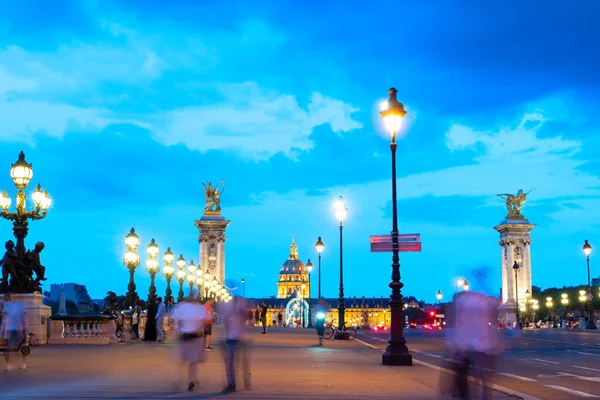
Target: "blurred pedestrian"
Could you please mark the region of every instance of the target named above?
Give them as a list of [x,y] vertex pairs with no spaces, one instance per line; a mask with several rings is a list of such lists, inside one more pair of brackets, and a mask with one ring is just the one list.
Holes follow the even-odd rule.
[[166,315],[166,307],[162,300],[162,297],[158,297],[157,300],[156,326],[157,336],[157,342],[161,342],[165,340],[164,323],[164,319]]
[[260,315],[260,311],[259,307],[257,307],[254,313],[254,326],[259,326]]
[[251,389],[251,382],[249,344],[246,342],[245,335],[247,315],[247,306],[242,298],[235,296],[231,301],[223,305],[223,320],[225,328],[225,336],[226,340],[224,350],[225,366],[227,378],[227,385],[222,392],[236,392],[236,365],[241,357],[245,389]]
[[325,300],[321,298],[315,310],[315,317],[316,315],[315,323],[315,327],[318,337],[319,341],[319,345],[322,346],[323,344],[323,338],[325,327],[325,319],[326,313],[329,307]]
[[[4,333],[4,337],[7,341],[7,347],[4,352],[5,364],[5,371],[9,371],[12,369],[10,352],[14,352],[19,351],[21,346],[26,339],[26,324],[25,311],[23,306],[20,302],[13,299],[11,293],[5,294],[5,301],[2,308],[2,329]],[[22,354],[22,358],[20,367],[21,371],[26,369],[26,355]]]
[[132,319],[132,325],[133,339],[138,340],[140,336],[139,333],[139,327],[140,315],[142,310],[141,306],[141,302],[138,298],[133,308]]
[[211,351],[214,349],[210,345],[210,339],[212,335],[212,328],[214,320],[214,312],[212,306],[214,299],[209,297],[205,302],[204,306],[207,312],[208,318],[205,324],[204,332],[205,336],[205,346],[207,351]]
[[267,315],[268,307],[266,301],[262,301],[262,305],[260,314],[261,318],[261,322],[262,324],[263,330],[262,334],[266,334],[267,330]]
[[277,316],[277,321],[278,327],[282,327],[283,317],[282,313],[280,311]]
[[177,331],[179,335],[179,357],[182,362],[189,364],[188,369],[188,391],[193,392],[198,384],[198,371],[197,364],[205,361],[205,347],[204,328],[209,316],[204,306],[197,301],[189,299],[185,299],[174,308],[171,319],[177,323]]
[[150,301],[146,304],[148,305],[147,312],[147,317],[144,332],[144,341],[150,341],[155,342],[157,339],[156,321],[156,317],[158,309],[156,301]]

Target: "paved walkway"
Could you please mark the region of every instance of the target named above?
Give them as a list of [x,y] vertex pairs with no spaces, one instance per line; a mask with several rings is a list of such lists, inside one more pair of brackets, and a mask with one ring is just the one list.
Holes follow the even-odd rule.
[[[208,353],[207,361],[200,368],[200,388],[194,393],[187,393],[186,368],[174,359],[176,347],[175,342],[159,343],[134,342],[105,346],[45,346],[33,348],[26,371],[0,372],[0,399],[143,399],[202,398],[223,397],[243,399],[438,399],[438,385],[441,373],[422,365],[407,367],[388,367],[380,365],[380,352],[366,346],[357,341],[326,341],[324,347],[315,346],[316,336],[312,330],[275,329],[262,336],[258,330],[252,330],[249,335],[253,342],[252,391],[243,390],[225,395],[220,393],[225,383],[224,370],[219,341],[220,332],[217,328],[214,352]],[[496,391],[494,399],[510,398]]]

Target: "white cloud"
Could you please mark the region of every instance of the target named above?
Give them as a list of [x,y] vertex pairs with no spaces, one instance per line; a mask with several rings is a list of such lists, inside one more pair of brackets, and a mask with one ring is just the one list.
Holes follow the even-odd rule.
[[294,96],[259,87],[256,82],[246,82],[241,84],[221,85],[218,89],[224,97],[223,101],[207,106],[190,107],[168,114],[166,126],[157,132],[157,138],[168,145],[183,143],[190,148],[205,151],[212,149],[225,149],[234,151],[245,157],[258,160],[266,159],[279,152],[293,158],[297,152],[311,149],[313,145],[310,135],[315,127],[327,123],[335,133],[340,134],[363,126],[351,117],[358,109],[339,100],[333,99],[316,92],[312,94],[307,110],[301,107]]

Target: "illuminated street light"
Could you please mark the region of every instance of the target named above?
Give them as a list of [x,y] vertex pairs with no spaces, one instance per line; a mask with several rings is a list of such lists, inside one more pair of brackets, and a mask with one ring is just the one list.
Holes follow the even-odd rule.
[[309,258],[308,261],[306,265],[306,269],[308,273],[309,282],[308,289],[308,306],[309,304],[308,313],[308,327],[311,328],[313,327],[312,320],[311,309],[312,311],[311,298],[311,274],[313,270],[313,265],[310,260]]
[[569,303],[568,294],[566,293],[562,293],[561,296],[561,304],[566,307]]
[[318,298],[320,301],[321,297],[321,256],[325,246],[321,239],[321,237],[319,236],[315,246],[316,249],[318,254]]
[[[340,282],[339,286],[338,309],[338,325],[342,330],[345,325],[345,312],[344,299],[343,276],[343,222],[347,215],[347,208],[341,195],[338,200],[335,202],[334,207],[336,217],[339,222],[340,254]],[[346,339],[345,335],[337,334],[333,337],[336,339]]]
[[190,287],[189,292],[189,298],[193,300],[193,287],[195,283],[196,279],[195,273],[197,268],[193,261],[194,260],[191,260],[187,267],[188,273],[187,277],[187,281]]
[[391,233],[392,241],[392,270],[390,286],[391,290],[390,301],[391,315],[390,338],[386,349],[382,356],[382,365],[412,365],[412,357],[408,349],[404,335],[403,301],[401,291],[402,287],[400,269],[399,257],[398,234],[396,161],[396,137],[406,113],[403,104],[397,100],[397,91],[394,87],[388,90],[388,101],[382,104],[380,115],[389,134],[391,139],[390,147],[391,151],[392,207],[392,229]]
[[130,233],[125,238],[125,242],[127,249],[124,258],[124,265],[128,268],[130,276],[128,287],[128,290],[124,304],[125,308],[133,307],[135,304],[137,299],[136,286],[134,280],[134,274],[135,270],[140,264],[140,259],[137,253],[137,249],[139,245],[139,238],[136,234],[134,228],[131,228]]
[[468,291],[469,289],[469,285],[467,281],[465,280],[464,279],[463,287],[464,291]]
[[588,278],[588,291],[590,298],[588,303],[586,303],[587,313],[587,320],[586,329],[597,329],[594,319],[593,314],[594,316],[593,308],[592,310],[593,304],[592,302],[593,298],[591,285],[590,274],[590,265],[589,261],[590,259],[590,255],[592,248],[588,241],[589,240],[585,240],[583,248],[584,253],[586,257],[587,268]]
[[170,284],[171,280],[174,275],[175,271],[173,265],[174,259],[175,259],[174,255],[171,251],[170,246],[165,253],[163,257],[165,264],[163,268],[163,275],[167,281],[167,286],[165,294],[165,303],[169,305],[173,304],[173,299],[172,292]]
[[438,301],[438,303],[439,305],[443,296],[441,290],[438,290],[436,294],[436,297]]
[[183,285],[186,279],[186,275],[185,268],[186,262],[182,255],[180,255],[180,256],[176,263],[178,269],[176,274],[176,278],[179,284],[178,303],[182,301],[183,301],[184,298]]
[[146,270],[150,275],[151,279],[151,283],[149,291],[148,300],[150,303],[154,303],[157,299],[155,283],[155,274],[160,270],[159,263],[157,257],[159,252],[159,248],[155,241],[153,237],[150,243],[147,248],[147,254],[148,258],[146,261]]

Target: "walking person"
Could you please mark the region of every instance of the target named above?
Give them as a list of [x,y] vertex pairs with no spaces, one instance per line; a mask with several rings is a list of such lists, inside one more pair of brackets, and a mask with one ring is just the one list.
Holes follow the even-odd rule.
[[157,338],[157,342],[162,342],[165,340],[164,323],[164,319],[166,315],[166,307],[162,300],[162,297],[158,297],[157,302],[156,324]]
[[325,319],[326,313],[329,307],[325,300],[321,298],[315,310],[316,319],[315,320],[315,327],[319,341],[319,345],[322,346],[323,344],[323,338],[325,327]]
[[277,323],[278,327],[282,327],[283,316],[281,312],[279,312],[277,316]]
[[263,330],[262,334],[266,334],[267,330],[267,313],[268,307],[266,301],[263,300],[262,302],[261,313],[260,313]]
[[157,339],[156,321],[156,317],[158,309],[156,302],[148,302],[147,317],[144,332],[144,341],[148,341],[155,342]]
[[214,299],[209,297],[205,302],[204,306],[207,312],[208,317],[204,327],[205,341],[205,347],[207,351],[211,351],[214,349],[210,345],[210,339],[212,335],[212,328],[214,320],[214,312],[212,306]]
[[236,392],[236,361],[240,355],[242,364],[245,389],[251,390],[251,380],[249,347],[245,340],[246,321],[248,316],[247,311],[247,307],[244,300],[236,295],[231,301],[223,305],[223,319],[225,330],[225,338],[226,338],[224,350],[225,365],[227,380],[227,386],[223,389],[223,393]]
[[192,392],[196,389],[198,382],[198,363],[204,362],[205,358],[205,351],[204,328],[205,324],[209,318],[205,307],[197,301],[185,299],[175,307],[175,308],[170,318],[177,323],[177,330],[179,337],[179,357],[182,362],[189,364],[188,369],[188,391]]
[[[14,300],[9,292],[5,297],[5,301],[2,310],[2,329],[7,340],[7,348],[4,353],[5,363],[5,371],[9,371],[12,369],[10,352],[18,351],[20,345],[26,337],[26,326],[25,311],[23,305],[19,302]],[[26,370],[26,355],[22,355],[20,370]]]
[[257,307],[254,313],[254,326],[259,326],[260,315],[260,311],[259,307]]
[[132,325],[133,339],[137,341],[140,337],[139,332],[139,323],[141,311],[142,311],[141,306],[141,302],[138,298],[133,309],[132,320]]

